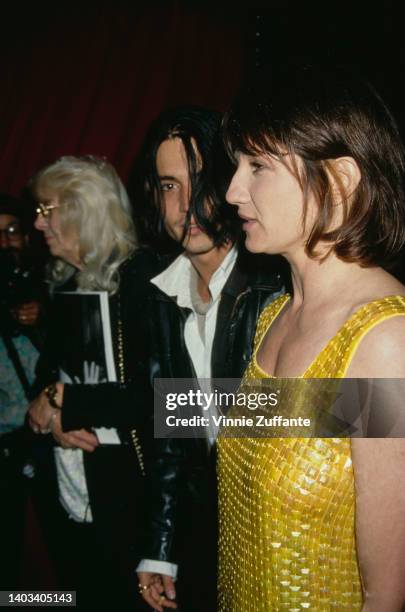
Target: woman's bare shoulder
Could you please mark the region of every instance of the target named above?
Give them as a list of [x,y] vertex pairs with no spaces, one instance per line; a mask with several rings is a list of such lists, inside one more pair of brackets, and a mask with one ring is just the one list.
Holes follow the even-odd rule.
[[363,277],[364,282],[354,289],[351,310],[351,315],[363,307],[378,302],[378,311],[384,316],[376,317],[376,324],[367,331],[359,344],[346,376],[355,378],[368,377],[405,377],[405,286],[389,273],[379,267],[378,269],[366,271]]
[[379,267],[371,274],[364,274],[363,282],[359,282],[348,291],[347,300],[348,310],[349,316],[353,314],[365,305],[381,300],[387,297],[396,296],[405,298],[405,287],[402,283],[389,273]]
[[368,331],[360,343],[354,356],[347,374],[348,377],[355,378],[367,377],[374,378],[405,378],[405,305],[403,312],[399,312],[380,322]]

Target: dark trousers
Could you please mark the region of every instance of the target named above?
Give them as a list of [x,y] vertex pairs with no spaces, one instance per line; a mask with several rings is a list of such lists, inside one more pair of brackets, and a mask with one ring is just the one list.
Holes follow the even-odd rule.
[[0,572],[0,590],[15,590],[20,588],[20,578],[22,557],[25,514],[29,487],[29,481],[23,474],[23,469],[25,456],[24,449],[20,448],[23,438],[19,430],[8,434],[4,434],[0,439],[0,515],[1,537]]
[[179,573],[176,586],[178,598],[179,612],[217,612],[217,561],[218,539],[218,519],[215,463],[213,456],[211,464],[207,463],[206,469],[202,468],[203,473],[195,472],[189,477],[191,490],[199,492],[185,499],[182,514],[182,518],[178,523],[177,557],[179,564]]
[[91,611],[98,608],[105,609],[105,607],[117,610],[140,612],[146,609],[137,592],[137,581],[135,573],[131,576],[122,571],[119,557],[114,558],[109,550],[107,534],[106,546],[93,523],[78,523],[70,519],[59,503],[45,528],[46,536],[50,557],[54,564],[58,582],[58,589],[76,591],[77,608],[82,611]]
[[135,571],[138,560],[136,556],[137,527],[143,525],[140,510],[142,506],[142,482],[136,479],[132,456],[126,448],[99,448],[95,453],[84,457],[94,523],[79,523],[70,519],[58,500],[58,492],[52,456],[45,454],[36,479],[35,501],[37,512],[51,560],[56,570],[59,588],[76,590],[78,610],[93,610],[100,606],[122,611],[143,612],[147,609],[137,590],[138,583]]

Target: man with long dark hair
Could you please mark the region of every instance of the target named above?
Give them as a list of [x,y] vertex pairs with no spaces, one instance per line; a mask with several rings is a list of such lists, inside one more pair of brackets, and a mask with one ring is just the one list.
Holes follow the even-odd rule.
[[[241,377],[250,356],[256,321],[263,307],[282,291],[282,282],[275,263],[263,276],[258,259],[253,262],[237,245],[239,225],[223,196],[226,174],[218,134],[221,117],[219,113],[191,107],[171,110],[160,116],[152,126],[145,144],[143,154],[141,211],[139,216],[145,238],[158,250],[183,250],[162,273],[153,279],[154,291],[151,295],[149,316],[153,327],[151,346],[151,369],[155,378],[210,378]],[[215,459],[215,441],[207,435],[207,439],[177,440],[155,440],[155,452],[149,493],[150,509],[145,541],[144,558],[138,568],[140,594],[156,610],[176,607],[175,599],[193,612],[216,609],[216,569],[217,529]],[[174,582],[179,564],[179,578],[176,590]]]

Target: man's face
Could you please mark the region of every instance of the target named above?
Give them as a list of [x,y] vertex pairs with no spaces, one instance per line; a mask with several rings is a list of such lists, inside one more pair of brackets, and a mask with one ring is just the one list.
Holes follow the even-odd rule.
[[19,251],[22,251],[25,245],[24,237],[18,217],[11,214],[0,214],[0,249],[15,249]]
[[[182,241],[186,219],[190,201],[191,189],[187,159],[184,147],[180,138],[173,138],[162,142],[157,151],[156,164],[161,190],[164,225],[167,232],[172,238],[178,242]],[[187,233],[182,243],[187,254],[194,255],[206,253],[214,249],[213,240],[202,230],[198,226],[192,214]]]

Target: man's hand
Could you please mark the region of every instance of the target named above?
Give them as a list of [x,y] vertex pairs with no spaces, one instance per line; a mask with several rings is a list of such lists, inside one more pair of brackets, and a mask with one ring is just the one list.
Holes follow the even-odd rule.
[[177,605],[174,601],[176,594],[174,583],[172,578],[166,575],[147,572],[138,572],[139,587],[139,591],[144,600],[155,610],[159,612],[164,612],[164,608],[176,609]]
[[40,312],[40,303],[37,301],[33,301],[31,302],[22,304],[18,306],[13,310],[13,314],[15,318],[21,325],[28,326],[33,326],[37,323]]

